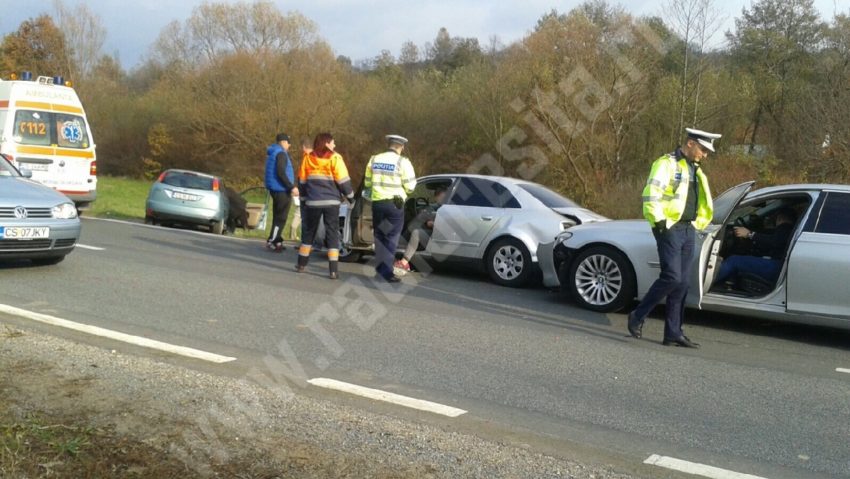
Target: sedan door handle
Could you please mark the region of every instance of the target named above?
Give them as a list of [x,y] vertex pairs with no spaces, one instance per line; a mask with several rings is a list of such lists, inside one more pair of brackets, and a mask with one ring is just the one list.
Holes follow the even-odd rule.
[[486,216],[481,216],[481,219],[485,221],[489,221],[493,220],[493,216],[485,215]]

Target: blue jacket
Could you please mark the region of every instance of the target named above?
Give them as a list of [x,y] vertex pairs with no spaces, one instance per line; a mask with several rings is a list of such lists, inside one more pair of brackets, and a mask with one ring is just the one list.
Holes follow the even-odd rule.
[[[285,192],[289,193],[294,182],[294,171],[290,156],[279,144],[276,143],[269,146],[267,150],[267,158],[265,168],[265,187],[272,192]],[[286,179],[289,179],[287,186],[278,175],[278,154],[283,153],[286,160],[285,171]]]

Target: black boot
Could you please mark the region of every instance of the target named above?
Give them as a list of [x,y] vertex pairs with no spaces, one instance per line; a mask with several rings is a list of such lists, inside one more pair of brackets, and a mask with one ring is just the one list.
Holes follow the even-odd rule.
[[335,280],[339,278],[338,269],[338,261],[329,261],[329,278],[333,280]]
[[299,254],[298,256],[296,268],[296,272],[300,273],[304,272],[309,261],[309,256],[303,256]]

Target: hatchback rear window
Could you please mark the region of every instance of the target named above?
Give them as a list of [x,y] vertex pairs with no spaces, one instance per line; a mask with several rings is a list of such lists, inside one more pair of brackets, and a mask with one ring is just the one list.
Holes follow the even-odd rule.
[[210,191],[213,190],[213,178],[184,172],[170,172],[163,178],[162,183],[172,186]]

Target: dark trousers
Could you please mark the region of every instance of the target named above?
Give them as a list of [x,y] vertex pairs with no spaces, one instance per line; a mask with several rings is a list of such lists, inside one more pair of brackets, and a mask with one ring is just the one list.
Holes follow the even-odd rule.
[[748,273],[757,275],[769,282],[775,283],[781,271],[783,262],[775,259],[752,256],[732,255],[724,260],[715,279],[715,283],[721,283],[740,274]]
[[404,220],[403,210],[395,206],[392,200],[374,201],[372,205],[373,219],[373,229],[375,245],[376,272],[386,279],[393,277],[393,264],[398,243]]
[[695,244],[695,230],[691,223],[677,223],[665,232],[661,234],[655,234],[661,270],[660,276],[653,284],[633,313],[636,319],[642,323],[654,307],[666,297],[666,316],[664,338],[675,339],[683,336],[682,325],[685,302],[689,287],[689,280],[693,264]]
[[325,234],[325,244],[328,249],[338,250],[340,245],[339,214],[339,205],[317,207],[305,206],[302,211],[302,231],[301,244],[312,246],[316,237],[320,224],[324,224]]
[[291,198],[287,192],[270,192],[272,200],[272,226],[269,237],[267,241],[275,244],[282,243],[282,239],[283,229],[287,219]]

